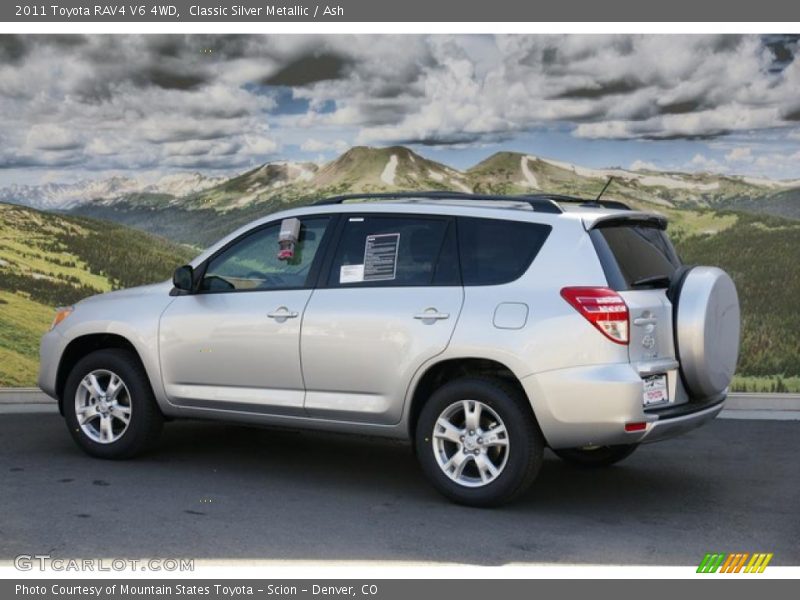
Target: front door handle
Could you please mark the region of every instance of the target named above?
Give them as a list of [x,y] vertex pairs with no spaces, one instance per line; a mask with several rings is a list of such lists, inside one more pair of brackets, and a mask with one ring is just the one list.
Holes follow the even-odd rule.
[[272,319],[281,320],[295,318],[299,316],[299,312],[290,311],[285,307],[280,307],[272,312],[267,314],[267,317]]
[[425,312],[414,315],[414,319],[421,320],[443,320],[449,318],[449,313],[443,313],[439,312],[434,308],[428,308]]

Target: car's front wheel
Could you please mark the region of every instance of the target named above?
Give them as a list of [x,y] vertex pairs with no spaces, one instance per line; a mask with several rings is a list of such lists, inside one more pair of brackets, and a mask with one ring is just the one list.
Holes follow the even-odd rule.
[[83,358],[75,365],[66,382],[63,401],[64,414],[69,430],[77,444],[90,455],[102,458],[119,459],[132,457],[148,449],[157,439],[163,425],[163,418],[157,405],[144,369],[136,356],[130,352],[119,349],[98,350]]
[[566,462],[583,467],[605,467],[616,463],[630,456],[637,449],[638,444],[604,446],[589,448],[572,448],[568,449],[554,450],[555,454]]
[[432,395],[422,410],[416,427],[415,442],[417,455],[423,470],[436,489],[456,503],[482,507],[501,505],[515,499],[525,491],[535,478],[541,465],[544,445],[542,436],[524,397],[511,386],[500,380],[477,378],[464,378],[447,383]]

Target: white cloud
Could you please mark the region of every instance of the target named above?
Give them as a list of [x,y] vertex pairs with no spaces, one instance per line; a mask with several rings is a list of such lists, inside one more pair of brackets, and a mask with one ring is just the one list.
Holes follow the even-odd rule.
[[693,156],[690,162],[686,165],[683,166],[689,170],[711,172],[721,172],[725,171],[725,167],[720,162],[713,158],[708,157],[702,154],[698,153]]
[[725,155],[725,160],[729,162],[752,162],[753,159],[752,150],[750,147],[735,147],[729,152]]
[[[27,36],[14,39],[21,49],[13,59],[0,60],[0,131],[4,132],[0,159],[5,167],[81,165],[92,170],[157,168],[164,164],[195,164],[222,169],[266,160],[288,145],[313,155],[340,152],[353,143],[383,144],[400,142],[452,146],[494,142],[549,128],[571,131],[575,138],[629,140],[703,139],[785,129],[785,141],[800,138],[797,91],[800,87],[800,60],[791,61],[780,73],[771,68],[772,53],[759,36],[680,35],[334,36],[161,36],[120,35],[114,36]],[[708,157],[693,168],[722,169],[722,164],[749,167],[775,150],[750,144]],[[267,86],[278,74],[291,84],[291,110],[285,109],[283,97]],[[212,55],[200,50],[212,46]]]
[[800,171],[800,151],[796,151],[791,153],[771,153],[760,156],[755,160],[754,165],[758,168],[766,172],[774,171],[775,169],[786,170],[792,169],[795,179]]
[[279,150],[280,146],[275,140],[263,135],[244,135],[243,140],[246,148],[249,153],[253,155],[268,155]]
[[637,159],[631,163],[630,169],[634,171],[640,171],[644,170],[657,171],[662,170],[655,163],[641,160]]
[[45,123],[36,123],[31,126],[27,133],[23,147],[26,152],[48,151],[65,151],[78,149],[83,146],[82,139],[78,133],[55,124]]
[[313,138],[309,138],[301,143],[300,148],[302,151],[315,153],[334,152],[341,153],[345,151],[349,148],[350,144],[342,139],[338,139],[331,141],[325,141]]

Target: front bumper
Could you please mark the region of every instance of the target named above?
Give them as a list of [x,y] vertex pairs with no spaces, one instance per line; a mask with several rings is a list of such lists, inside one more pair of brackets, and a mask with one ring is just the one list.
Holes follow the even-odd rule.
[[40,346],[40,363],[38,379],[38,385],[43,392],[52,397],[57,399],[57,380],[59,363],[66,344],[66,340],[56,328],[45,334],[41,339]]
[[[643,409],[643,376],[633,365],[623,363],[562,369],[531,375],[521,380],[548,445],[553,449],[655,442],[679,435],[702,425],[716,417],[723,407],[726,393],[705,400],[687,399],[676,370],[667,373],[670,382],[671,396],[677,403],[658,409]],[[644,430],[624,431],[627,423],[645,423]]]

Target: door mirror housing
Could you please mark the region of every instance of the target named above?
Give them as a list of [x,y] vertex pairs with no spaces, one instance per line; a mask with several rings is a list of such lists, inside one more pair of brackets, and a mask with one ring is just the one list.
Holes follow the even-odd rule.
[[176,289],[182,292],[189,293],[193,292],[194,276],[194,268],[190,265],[184,265],[175,269],[173,276],[173,284]]

